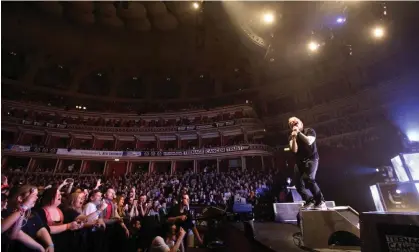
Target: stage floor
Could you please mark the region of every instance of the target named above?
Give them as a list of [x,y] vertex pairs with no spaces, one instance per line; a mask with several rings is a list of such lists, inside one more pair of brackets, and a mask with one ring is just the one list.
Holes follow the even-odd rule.
[[[361,250],[332,249],[321,249],[311,250],[307,248],[302,248],[298,247],[299,239],[294,239],[293,235],[300,232],[299,226],[291,224],[286,224],[271,222],[254,222],[255,235],[255,239],[259,242],[268,247],[274,251],[289,252],[311,251],[326,252],[340,252],[344,251],[349,252],[358,252]],[[242,223],[235,223],[234,226],[244,232],[244,227]]]

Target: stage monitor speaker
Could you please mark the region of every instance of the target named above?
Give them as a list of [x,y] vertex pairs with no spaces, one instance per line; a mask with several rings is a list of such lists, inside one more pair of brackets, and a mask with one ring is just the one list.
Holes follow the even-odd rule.
[[[305,202],[293,202],[291,203],[275,203],[273,204],[273,208],[275,216],[275,220],[276,222],[287,223],[297,223],[297,216],[300,210],[304,203]],[[335,206],[335,202],[333,201],[326,201],[326,206],[329,208],[334,208]]]
[[360,230],[362,243],[361,250],[364,252],[402,252],[419,251],[419,212],[413,212],[409,213],[403,212],[368,212],[360,214],[361,228]]
[[331,246],[354,247],[360,247],[360,241],[359,216],[357,212],[350,207],[337,207],[326,210],[300,210],[301,222],[300,224],[304,242],[304,246],[312,249],[323,248],[328,248]]

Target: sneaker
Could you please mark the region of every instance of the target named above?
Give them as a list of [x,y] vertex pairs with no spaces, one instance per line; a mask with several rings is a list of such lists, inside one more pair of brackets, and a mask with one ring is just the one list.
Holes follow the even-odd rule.
[[319,202],[321,203],[316,203],[313,207],[313,209],[318,210],[327,210],[327,207],[325,202],[323,201]]
[[306,210],[310,210],[313,209],[314,205],[315,206],[314,202],[310,201],[307,201],[302,207],[302,209]]

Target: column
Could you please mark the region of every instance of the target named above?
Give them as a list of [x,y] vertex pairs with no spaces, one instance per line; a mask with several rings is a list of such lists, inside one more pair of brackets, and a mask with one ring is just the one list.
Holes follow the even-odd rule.
[[108,167],[108,161],[105,161],[104,170],[103,171],[103,175],[106,176]]
[[84,173],[85,169],[85,160],[81,160],[80,170],[80,174]]
[[180,135],[177,134],[176,137],[177,135],[177,148],[180,149],[181,149],[181,143],[182,139],[181,139]]
[[272,166],[272,170],[273,169],[277,168],[275,166],[275,158],[273,157],[271,157]]
[[114,149],[116,152],[118,145],[118,139],[116,135],[113,135],[114,139]]
[[30,158],[30,160],[27,166],[25,171],[22,172],[26,173],[32,171],[34,166],[35,166],[36,160],[35,162],[34,158]]
[[16,144],[20,144],[20,142],[24,136],[25,133],[23,131],[19,131],[19,134],[16,141],[15,140]]
[[243,155],[241,158],[242,167],[242,171],[246,171],[246,159]]
[[198,140],[198,148],[202,148],[202,136],[199,134],[197,134]]
[[176,168],[176,161],[172,160],[171,163],[171,171],[170,172],[172,176],[175,172]]
[[247,131],[243,131],[244,137],[244,142],[247,143],[248,143],[248,135]]
[[127,165],[127,169],[126,170],[125,175],[129,175],[127,174],[131,173],[132,168],[132,164],[133,165],[131,161],[128,161]]
[[265,170],[264,159],[263,155],[262,157],[261,155],[261,163],[262,167],[261,165],[262,170]]
[[95,149],[96,149],[96,135],[94,134],[92,134],[93,143],[92,144],[92,148]]
[[140,141],[139,137],[135,136],[134,135],[135,139],[135,150],[138,150],[140,146]]
[[51,136],[48,131],[45,131],[45,132],[47,135],[45,139],[44,144],[47,148],[48,147],[50,142]]
[[224,146],[224,137],[222,133],[222,132],[219,131],[220,139],[220,145],[223,146]]
[[156,145],[157,149],[160,149],[160,139],[157,135],[156,137]]
[[71,148],[72,148],[74,142],[74,138],[73,134],[70,133],[70,142],[68,147]]
[[217,170],[217,175],[220,171],[220,167],[219,166],[221,161],[218,157],[217,159],[217,165],[216,170],[217,168],[216,172]]
[[53,171],[53,174],[55,174],[58,168],[62,162],[62,160],[61,159],[57,159],[56,164]]
[[198,162],[199,161],[195,160],[193,162],[193,172],[196,173],[198,172]]
[[154,162],[153,161],[149,161],[148,172],[149,174],[153,172],[154,168]]

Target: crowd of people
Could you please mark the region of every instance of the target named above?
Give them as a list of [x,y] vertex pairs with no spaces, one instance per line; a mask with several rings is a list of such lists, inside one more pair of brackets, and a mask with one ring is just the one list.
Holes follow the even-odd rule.
[[259,199],[271,197],[271,190],[273,186],[273,171],[247,171],[233,170],[223,173],[217,173],[210,169],[198,174],[190,172],[178,173],[173,175],[165,174],[137,172],[128,175],[117,177],[83,176],[70,176],[66,178],[58,175],[11,173],[2,175],[2,250],[7,251],[144,251],[171,251],[184,250],[186,246],[184,239],[192,234],[197,244],[201,244],[205,241],[192,220],[199,214],[198,207],[213,206],[225,209],[231,205],[236,197],[247,198],[249,203],[256,204]]

